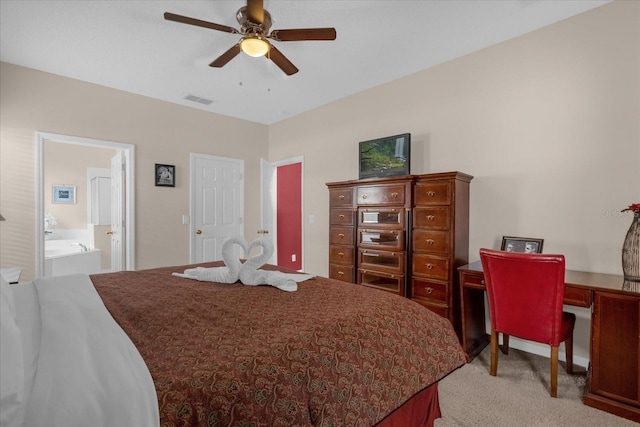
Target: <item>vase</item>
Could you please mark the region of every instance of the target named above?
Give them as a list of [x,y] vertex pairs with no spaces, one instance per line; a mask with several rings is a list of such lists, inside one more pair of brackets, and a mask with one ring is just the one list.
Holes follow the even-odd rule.
[[622,263],[624,279],[623,290],[640,292],[640,212],[634,212],[633,219],[624,241],[622,249]]

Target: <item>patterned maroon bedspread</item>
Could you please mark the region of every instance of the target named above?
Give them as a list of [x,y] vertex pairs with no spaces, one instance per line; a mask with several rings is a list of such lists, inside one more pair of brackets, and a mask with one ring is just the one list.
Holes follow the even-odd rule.
[[[159,401],[161,426],[372,426],[417,393],[465,363],[465,356],[448,321],[407,299],[381,291],[319,277],[299,283],[297,292],[285,292],[270,286],[246,286],[239,283],[228,285],[197,281],[172,276],[171,272],[183,272],[187,266],[90,276],[108,309],[138,348],[153,377]],[[202,266],[217,266],[221,263],[209,263]]]

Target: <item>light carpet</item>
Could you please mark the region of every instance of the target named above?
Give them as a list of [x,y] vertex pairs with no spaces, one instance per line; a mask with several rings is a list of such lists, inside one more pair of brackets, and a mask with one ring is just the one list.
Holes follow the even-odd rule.
[[474,426],[485,426],[570,427],[574,426],[587,427],[638,427],[640,424],[585,405],[581,402],[586,382],[586,373],[584,368],[574,365],[574,376],[566,374],[564,362],[560,362],[558,370],[558,398],[550,398],[550,362],[548,358],[512,349],[509,350],[509,355],[499,354],[498,372],[496,377],[489,376],[490,354],[489,345],[471,363],[462,367],[441,381],[439,385],[440,404],[443,417],[435,422],[435,427]]

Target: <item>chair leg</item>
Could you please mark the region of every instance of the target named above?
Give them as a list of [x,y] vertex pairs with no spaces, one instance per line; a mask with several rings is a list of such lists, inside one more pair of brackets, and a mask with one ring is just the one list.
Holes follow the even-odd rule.
[[558,367],[558,346],[551,346],[551,362],[550,371],[551,393],[550,391],[551,397],[557,397]]
[[510,335],[502,333],[503,339],[502,352],[506,355],[510,354],[509,353],[509,336]]
[[565,341],[566,365],[566,372],[571,375],[573,374],[573,336],[572,336]]
[[499,339],[498,332],[492,329],[491,336],[491,353],[490,376],[496,376],[497,374],[498,357]]

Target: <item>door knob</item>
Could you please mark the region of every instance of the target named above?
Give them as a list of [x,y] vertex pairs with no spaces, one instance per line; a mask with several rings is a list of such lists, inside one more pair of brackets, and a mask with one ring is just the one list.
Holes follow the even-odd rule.
[[259,230],[258,229],[257,234],[269,234],[269,231],[267,230]]
[[107,231],[106,234],[109,235],[113,235],[113,231]]
[[198,234],[198,235],[202,234],[202,230],[198,229],[196,230],[196,234]]

